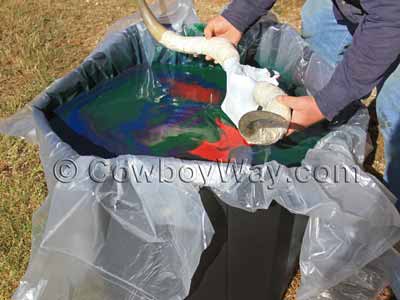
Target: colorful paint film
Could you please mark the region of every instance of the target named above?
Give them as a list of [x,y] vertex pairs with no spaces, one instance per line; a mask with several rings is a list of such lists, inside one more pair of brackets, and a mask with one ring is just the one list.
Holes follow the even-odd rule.
[[[117,77],[99,86],[91,92],[85,93],[58,108],[52,121],[53,127],[61,137],[67,139],[69,144],[84,156],[94,154],[106,157],[130,154],[225,162],[233,160],[241,161],[245,160],[254,164],[259,164],[272,159],[288,165],[298,164],[304,156],[306,151],[320,138],[322,132],[313,136],[294,137],[291,141],[284,141],[270,147],[251,146],[246,143],[237,130],[220,108],[220,104],[224,100],[226,79],[224,71],[218,67],[210,65],[201,66],[187,65],[155,64],[151,66],[138,65]],[[94,148],[102,150],[93,154]]]

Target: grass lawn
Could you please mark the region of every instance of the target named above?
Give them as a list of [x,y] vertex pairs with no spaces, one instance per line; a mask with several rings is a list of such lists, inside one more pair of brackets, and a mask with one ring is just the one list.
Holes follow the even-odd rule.
[[[30,101],[53,81],[74,69],[91,51],[102,37],[108,26],[121,17],[131,14],[136,9],[132,0],[0,0],[0,118],[10,116]],[[40,205],[46,196],[46,186],[36,147],[21,140],[0,135],[0,300],[10,299],[24,273],[30,256],[31,236],[31,215]],[[279,2],[275,9],[282,21],[292,23],[296,28],[300,27],[300,8],[303,0],[285,0]],[[195,0],[197,10],[203,21],[215,16],[228,1],[218,0]],[[368,168],[377,174],[381,173],[383,168],[381,139],[378,138],[378,149],[370,159]],[[378,136],[375,122],[370,129],[376,142]]]

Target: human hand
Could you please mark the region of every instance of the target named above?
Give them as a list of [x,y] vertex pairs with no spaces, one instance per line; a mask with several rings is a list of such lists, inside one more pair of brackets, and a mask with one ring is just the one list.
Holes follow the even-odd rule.
[[[243,34],[233,26],[228,20],[221,16],[217,16],[209,21],[204,31],[205,37],[210,40],[213,37],[220,37],[225,38],[229,41],[234,45],[237,46]],[[211,60],[211,57],[206,57],[207,60]]]
[[302,130],[324,119],[325,119],[324,115],[321,113],[314,97],[310,96],[295,97],[287,96],[278,96],[278,101],[292,109],[292,117],[287,134],[289,135],[296,131]]

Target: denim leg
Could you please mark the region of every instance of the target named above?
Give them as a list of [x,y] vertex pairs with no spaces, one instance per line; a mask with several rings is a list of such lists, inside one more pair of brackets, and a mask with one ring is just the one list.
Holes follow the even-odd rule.
[[[384,148],[386,164],[384,179],[388,187],[395,195],[400,200],[400,66],[398,66],[385,82],[379,92],[377,99],[377,114],[379,121],[380,127],[384,140]],[[400,201],[397,202],[397,207],[400,208]]]
[[333,12],[333,2],[330,0],[307,0],[302,9],[302,34],[305,40],[311,45],[312,49],[318,53],[331,64],[335,65],[341,61],[346,47],[350,45],[352,41],[352,36],[348,29],[345,25],[338,24]]

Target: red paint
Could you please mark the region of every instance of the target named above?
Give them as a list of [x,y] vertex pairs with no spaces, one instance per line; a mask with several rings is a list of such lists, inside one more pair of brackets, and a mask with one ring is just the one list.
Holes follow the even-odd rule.
[[215,161],[228,162],[230,159],[230,154],[232,150],[238,147],[245,146],[249,146],[249,145],[240,134],[236,128],[229,125],[224,124],[220,119],[216,119],[216,124],[221,130],[220,139],[216,142],[212,142],[204,141],[195,149],[188,152],[206,160]]
[[188,99],[192,101],[197,102],[212,104],[220,104],[222,100],[222,96],[220,90],[210,88],[206,88],[196,84],[192,84],[176,81],[169,81],[170,87],[170,96]]

